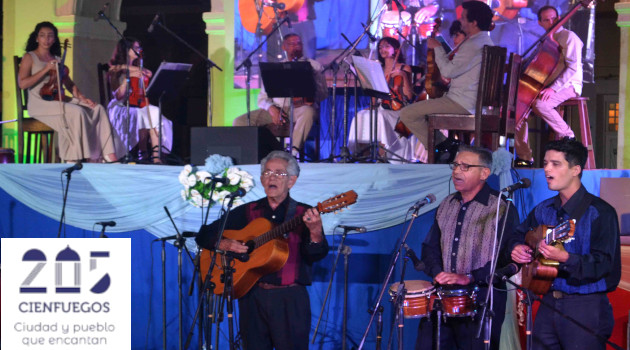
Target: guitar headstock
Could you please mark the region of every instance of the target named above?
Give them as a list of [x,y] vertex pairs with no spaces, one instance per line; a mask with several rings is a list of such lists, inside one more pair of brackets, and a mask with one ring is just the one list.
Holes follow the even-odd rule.
[[317,204],[316,209],[321,213],[327,213],[336,211],[346,207],[355,203],[358,197],[357,193],[352,190],[346,192],[336,196],[330,198],[322,202]]
[[574,239],[574,235],[576,220],[571,219],[561,223],[553,228],[549,228],[546,234],[546,240],[547,244],[562,243],[567,243]]

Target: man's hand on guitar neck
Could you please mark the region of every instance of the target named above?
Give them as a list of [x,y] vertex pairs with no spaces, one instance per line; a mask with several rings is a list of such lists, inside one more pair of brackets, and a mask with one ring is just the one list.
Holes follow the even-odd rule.
[[514,262],[522,264],[531,262],[532,260],[532,249],[528,246],[524,244],[520,244],[515,246],[511,253],[511,257]]
[[225,238],[223,239],[222,239],[219,245],[219,249],[226,251],[231,251],[237,253],[245,253],[248,251],[248,247],[245,244],[245,243],[230,239]]
[[316,243],[320,243],[324,239],[323,234],[321,217],[318,211],[314,208],[310,208],[304,213],[303,220],[308,229],[309,229],[310,233],[311,242]]
[[568,260],[569,256],[568,252],[564,250],[557,247],[551,245],[547,245],[542,239],[538,246],[538,250],[545,258],[553,260],[564,263]]

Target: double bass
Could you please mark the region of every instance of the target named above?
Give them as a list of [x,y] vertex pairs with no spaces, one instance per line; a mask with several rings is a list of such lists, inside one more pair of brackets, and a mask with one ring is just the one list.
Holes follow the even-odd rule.
[[542,90],[547,86],[551,84],[550,78],[558,65],[562,55],[559,43],[555,41],[552,35],[563,25],[582,7],[588,7],[594,0],[582,0],[574,5],[572,9],[568,12],[559,20],[538,40],[525,52],[524,57],[534,48],[537,47],[533,54],[524,63],[524,69],[519,78],[518,90],[516,108],[516,128],[519,129],[526,120],[531,110],[532,105]]

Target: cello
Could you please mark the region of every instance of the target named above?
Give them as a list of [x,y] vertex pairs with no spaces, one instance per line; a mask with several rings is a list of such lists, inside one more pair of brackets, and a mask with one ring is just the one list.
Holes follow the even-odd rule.
[[558,42],[554,40],[553,34],[564,24],[582,7],[588,7],[594,0],[581,0],[568,12],[559,20],[539,39],[526,51],[523,57],[527,56],[530,51],[537,46],[536,50],[524,63],[524,69],[520,76],[518,84],[516,107],[516,129],[520,129],[522,125],[527,119],[531,111],[531,107],[541,91],[553,81],[549,81],[559,62],[561,57],[561,48]]

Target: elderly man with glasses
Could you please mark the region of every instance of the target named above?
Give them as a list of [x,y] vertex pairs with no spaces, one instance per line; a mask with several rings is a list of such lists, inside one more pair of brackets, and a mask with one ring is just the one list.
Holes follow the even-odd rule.
[[[486,182],[491,173],[492,155],[489,150],[461,145],[455,159],[451,165],[452,179],[456,192],[446,197],[437,209],[434,222],[422,246],[422,260],[426,266],[425,271],[443,290],[459,290],[470,291],[478,287],[477,301],[481,301],[486,294],[487,284],[493,252],[493,242],[497,233],[497,205],[499,205],[499,228],[507,219],[505,235],[511,236],[513,227],[518,226],[518,216],[512,205],[506,216],[507,203],[497,191],[490,188]],[[440,340],[443,349],[484,349],[483,337],[476,338],[477,317],[448,317],[441,325]],[[495,289],[493,307],[494,315],[491,333],[491,349],[498,349],[501,329],[505,313],[506,293]],[[437,321],[434,317],[421,319],[420,323],[416,349],[433,349],[434,325]],[[505,237],[497,251],[499,258],[497,266],[501,267],[510,262],[509,253],[504,247]],[[497,287],[505,289],[504,282]]]
[[[317,210],[303,203],[299,203],[290,197],[289,192],[296,182],[300,171],[297,161],[290,154],[283,151],[273,151],[261,161],[261,183],[267,196],[235,208],[229,215],[225,229],[240,230],[256,218],[264,218],[278,225],[295,217],[302,217],[304,224],[297,227],[288,234],[288,261],[279,271],[263,276],[249,292],[239,299],[239,326],[245,349],[308,349],[308,343],[311,320],[310,300],[306,287],[312,283],[312,264],[324,258],[328,251],[328,243],[324,236],[321,219]],[[196,240],[199,245],[207,249],[214,248],[221,220],[220,219],[202,228]],[[247,253],[248,247],[242,242],[224,238],[220,243],[220,250]]]

